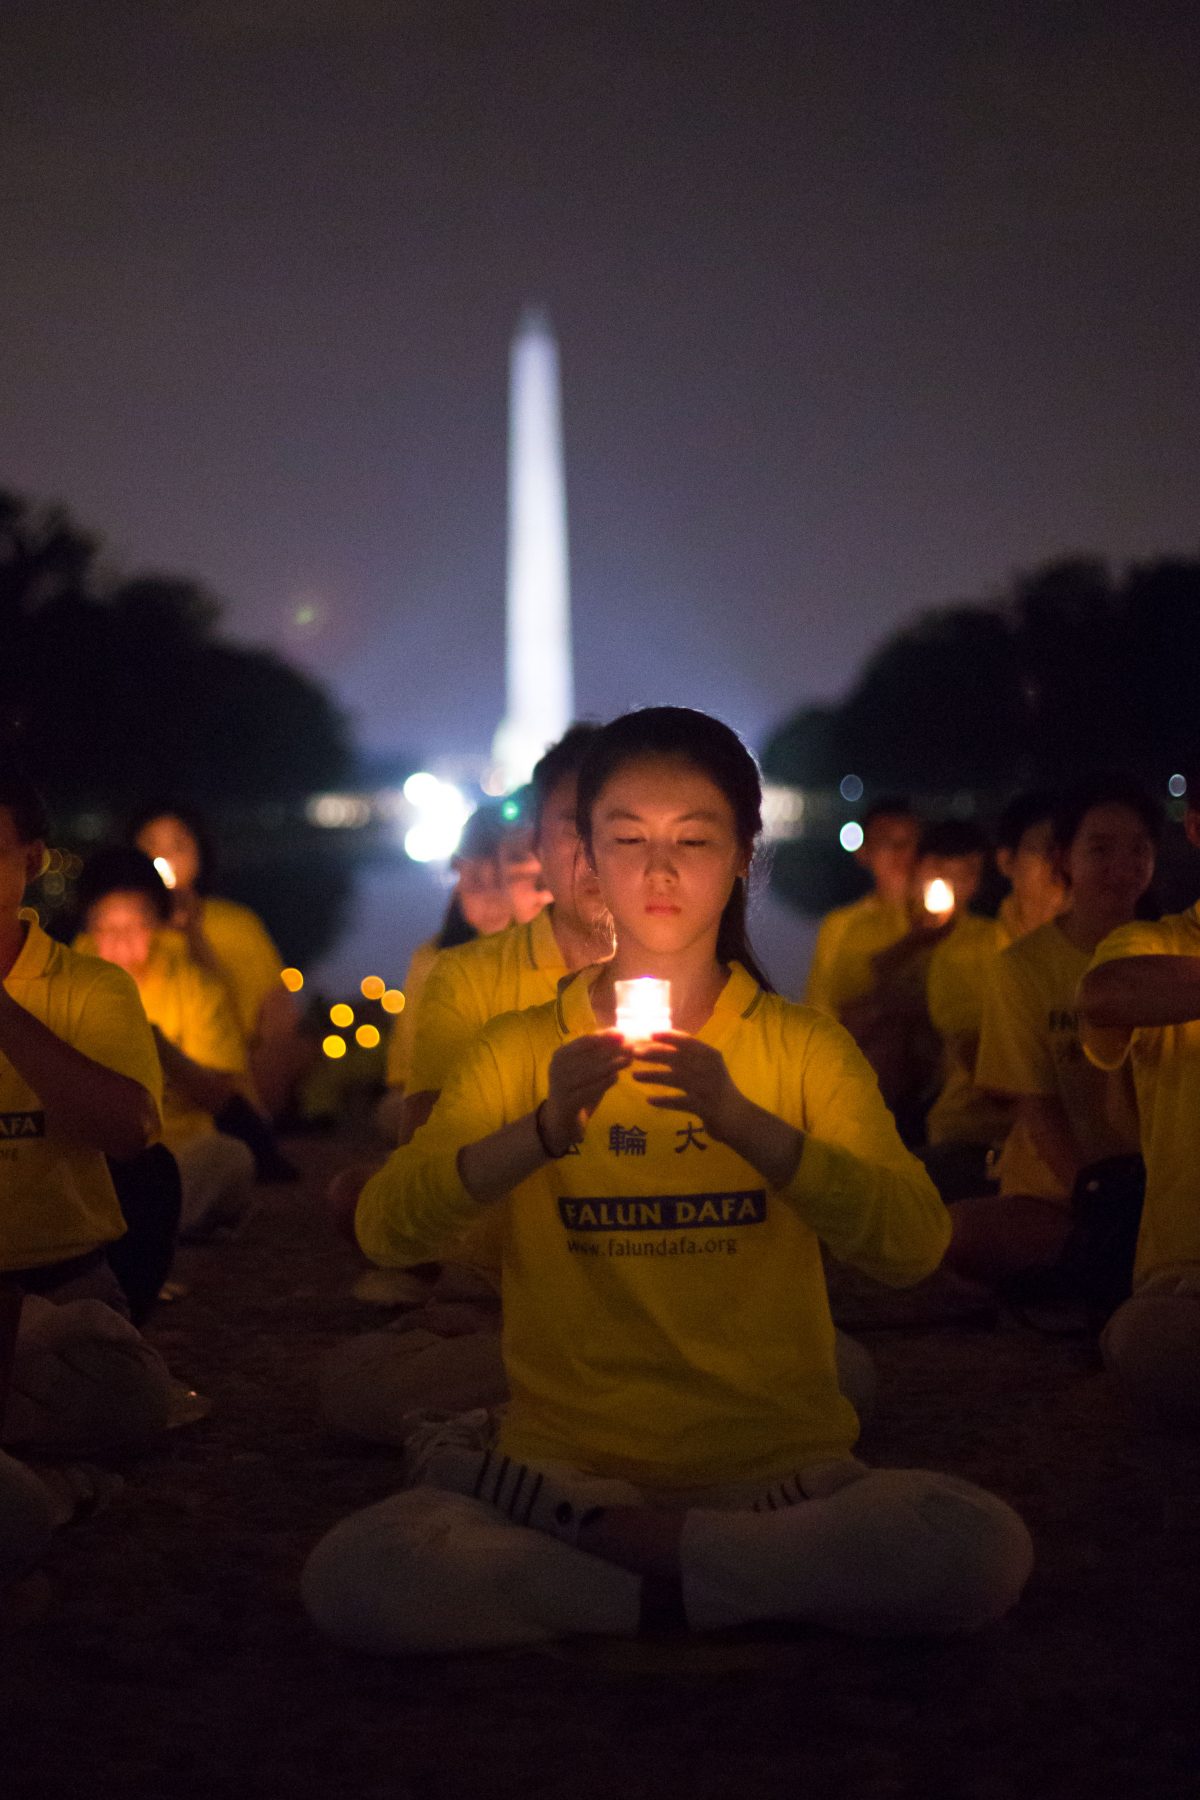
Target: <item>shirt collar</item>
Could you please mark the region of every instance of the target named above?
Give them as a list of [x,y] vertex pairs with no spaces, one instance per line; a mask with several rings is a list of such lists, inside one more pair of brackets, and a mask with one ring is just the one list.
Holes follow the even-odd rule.
[[6,981],[24,981],[40,979],[45,975],[55,944],[42,928],[36,912],[30,908],[22,908],[18,915],[27,927],[25,941],[7,977]]
[[553,929],[548,905],[522,928],[524,935],[524,950],[530,964],[534,968],[547,971],[565,971],[567,966]]
[[[708,1020],[697,1035],[703,1041],[715,1046],[724,1040],[737,1023],[752,1016],[764,999],[764,990],[742,965],[735,961]],[[561,1035],[569,1037],[595,1032],[598,1028],[590,997],[593,984],[606,965],[601,963],[584,968],[561,984],[557,1001],[557,1022]]]

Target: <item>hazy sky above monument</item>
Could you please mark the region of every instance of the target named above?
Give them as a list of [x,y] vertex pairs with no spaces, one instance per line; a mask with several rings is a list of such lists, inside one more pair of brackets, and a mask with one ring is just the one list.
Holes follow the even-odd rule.
[[501,707],[506,344],[525,300],[545,301],[561,339],[579,707],[594,716],[649,699],[685,700],[720,711],[757,739],[797,702],[840,691],[882,632],[923,604],[981,593],[1018,567],[1080,548],[1124,558],[1197,546],[1200,13],[1194,5],[1017,3],[655,5],[361,0],[8,0],[0,27],[0,385],[5,399],[0,484],[68,503],[126,565],[192,572],[228,599],[230,628],[302,659],[332,682],[372,746],[484,750]]

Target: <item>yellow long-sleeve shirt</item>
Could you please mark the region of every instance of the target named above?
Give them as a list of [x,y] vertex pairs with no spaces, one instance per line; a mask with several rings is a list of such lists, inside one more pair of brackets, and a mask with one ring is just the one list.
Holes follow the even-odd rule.
[[[770,1190],[759,1172],[686,1116],[651,1108],[646,1091],[625,1072],[594,1113],[578,1152],[541,1166],[502,1202],[504,1353],[513,1398],[500,1438],[505,1452],[534,1460],[556,1459],[660,1489],[773,1477],[850,1448],[858,1432],[854,1411],[839,1391],[820,1244],[876,1277],[903,1286],[936,1268],[950,1234],[945,1210],[921,1165],[903,1148],[866,1061],[843,1029],[813,1010],[766,993],[736,964],[700,1039],[719,1049],[739,1090],[807,1134],[796,1174],[784,1190]],[[597,1028],[589,997],[595,969],[579,972],[549,1004],[493,1020],[457,1065],[428,1122],[363,1189],[356,1218],[360,1244],[379,1263],[402,1265],[441,1254],[485,1212],[458,1179],[457,1151],[529,1113],[546,1094],[549,1059],[564,1041]]]

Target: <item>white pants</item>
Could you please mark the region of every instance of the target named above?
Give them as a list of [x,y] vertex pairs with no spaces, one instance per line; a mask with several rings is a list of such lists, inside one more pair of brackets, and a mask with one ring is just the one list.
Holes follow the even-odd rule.
[[199,1242],[223,1226],[236,1226],[249,1210],[254,1196],[255,1165],[251,1151],[239,1140],[216,1131],[201,1134],[173,1152],[179,1167],[182,1189],[180,1238]]
[[[800,1479],[811,1498],[781,1511],[750,1511],[745,1487],[690,1497],[680,1545],[681,1587],[687,1623],[700,1632],[767,1620],[806,1623],[863,1634],[951,1633],[975,1629],[997,1620],[1015,1603],[1033,1566],[1030,1536],[1016,1513],[997,1497],[953,1477],[917,1471],[871,1470],[851,1459],[806,1471]],[[413,1488],[353,1515],[334,1528],[313,1550],[302,1576],[303,1599],[316,1625],[346,1647],[376,1653],[444,1653],[532,1645],[576,1634],[633,1636],[640,1618],[641,1577],[543,1534],[519,1527],[480,1501],[430,1488]],[[659,1504],[680,1505],[678,1497],[658,1496]]]
[[22,1463],[0,1452],[0,1591],[39,1561],[49,1544],[54,1527],[54,1509],[50,1494],[38,1477]]
[[[435,1307],[410,1311],[388,1329],[363,1334],[336,1346],[323,1360],[318,1373],[318,1398],[321,1420],[329,1429],[374,1443],[403,1445],[413,1414],[427,1409],[455,1413],[500,1405],[509,1395],[500,1346],[500,1312],[494,1305],[489,1308]],[[874,1409],[876,1382],[873,1360],[863,1345],[838,1331],[835,1346],[839,1386],[864,1424]],[[422,1324],[422,1317],[459,1327],[453,1335],[442,1335]]]
[[11,1387],[3,1427],[3,1444],[24,1451],[61,1455],[86,1455],[142,1447],[166,1427],[171,1381],[166,1365],[130,1322],[98,1299],[85,1299],[61,1303],[35,1295],[24,1296],[13,1362]]
[[1137,1415],[1149,1424],[1195,1430],[1200,1424],[1200,1266],[1154,1276],[1114,1313],[1100,1339],[1105,1364],[1126,1394]]

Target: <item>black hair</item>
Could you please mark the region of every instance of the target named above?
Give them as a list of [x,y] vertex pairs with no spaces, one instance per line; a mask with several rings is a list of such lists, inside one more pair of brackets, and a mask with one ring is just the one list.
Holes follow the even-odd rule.
[[1085,779],[1063,796],[1054,814],[1054,841],[1061,853],[1069,851],[1089,811],[1101,806],[1122,806],[1135,813],[1156,848],[1162,835],[1163,813],[1159,805],[1141,785],[1125,776],[1101,774]]
[[926,857],[956,858],[975,855],[986,856],[989,846],[982,828],[975,820],[946,819],[927,823],[922,830],[918,846],[918,859]]
[[141,894],[150,903],[161,923],[167,923],[172,911],[171,896],[150,858],[136,848],[121,845],[102,848],[88,858],[79,880],[76,895],[81,917],[86,921],[87,914],[99,901],[116,892]]
[[1016,853],[1027,832],[1041,823],[1054,820],[1057,806],[1056,798],[1047,790],[1027,790],[1016,795],[1007,804],[1000,815],[996,829],[997,848]]
[[46,806],[38,789],[16,758],[3,753],[0,757],[0,806],[10,811],[18,838],[23,846],[46,840],[49,824]]
[[128,822],[125,836],[129,845],[136,845],[137,838],[148,825],[161,818],[173,818],[179,821],[195,840],[198,854],[198,872],[195,885],[196,891],[202,895],[210,894],[216,875],[217,858],[212,833],[205,816],[191,805],[168,798],[151,800],[140,806]]
[[603,728],[593,722],[576,722],[571,725],[560,740],[549,748],[534,767],[529,785],[531,792],[531,815],[535,838],[540,834],[545,808],[551,793],[566,777],[579,775],[589,751]]
[[865,811],[862,821],[862,828],[865,836],[874,822],[883,817],[917,817],[915,810],[908,798],[897,794],[883,795],[874,801]]
[[[639,758],[656,756],[683,760],[709,777],[725,796],[733,812],[738,840],[750,865],[761,830],[761,779],[756,761],[738,735],[726,724],[696,709],[663,706],[631,712],[594,731],[578,776],[577,826],[588,856],[592,857],[592,813],[603,787],[621,765]],[[716,956],[722,962],[739,961],[765,990],[775,991],[754,955],[747,934],[748,879],[739,876],[724,910],[717,937]]]

